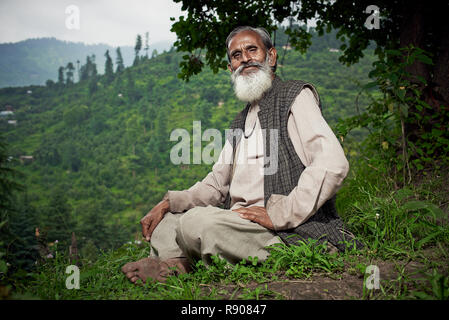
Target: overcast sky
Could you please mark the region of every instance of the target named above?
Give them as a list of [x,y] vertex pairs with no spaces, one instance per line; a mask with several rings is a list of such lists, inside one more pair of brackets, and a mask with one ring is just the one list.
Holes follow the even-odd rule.
[[[54,37],[58,39],[76,42],[83,42],[88,44],[103,43],[115,46],[134,45],[137,34],[141,35],[144,41],[144,32],[149,32],[149,44],[164,41],[176,41],[176,35],[170,32],[171,25],[175,22],[170,21],[170,17],[178,18],[182,15],[181,4],[168,0],[0,0],[0,43],[21,41],[29,38]],[[79,29],[76,28],[76,13],[79,9]],[[71,6],[75,6],[75,11],[70,10]]]

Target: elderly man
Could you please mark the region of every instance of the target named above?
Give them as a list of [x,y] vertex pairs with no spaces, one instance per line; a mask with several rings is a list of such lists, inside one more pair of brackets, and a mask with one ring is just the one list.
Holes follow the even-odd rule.
[[277,54],[269,35],[264,28],[238,27],[230,33],[226,42],[230,72],[236,96],[247,104],[234,120],[222,151],[211,172],[201,181],[184,191],[168,191],[161,202],[154,207],[141,221],[143,235],[151,244],[152,249],[150,257],[126,264],[122,269],[131,282],[151,280],[164,281],[169,274],[189,272],[193,261],[202,259],[206,265],[211,264],[211,255],[217,255],[231,263],[236,263],[250,256],[262,261],[269,256],[268,246],[283,242],[294,245],[299,240],[317,239],[334,249],[344,250],[348,241],[354,240],[353,235],[344,228],[335,208],[335,195],[347,174],[349,166],[338,140],[322,116],[320,100],[316,90],[311,84],[301,81],[283,81],[276,76]]

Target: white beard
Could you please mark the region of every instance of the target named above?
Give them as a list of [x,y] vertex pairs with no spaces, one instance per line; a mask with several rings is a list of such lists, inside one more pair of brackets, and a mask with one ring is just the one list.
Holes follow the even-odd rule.
[[250,73],[246,75],[242,75],[240,74],[244,66],[241,66],[234,71],[231,75],[231,78],[234,85],[234,91],[238,99],[247,102],[253,102],[259,100],[266,91],[271,88],[272,82],[272,73],[271,68],[267,59],[263,64],[255,63],[249,63],[248,65],[256,64],[259,68],[259,70]]

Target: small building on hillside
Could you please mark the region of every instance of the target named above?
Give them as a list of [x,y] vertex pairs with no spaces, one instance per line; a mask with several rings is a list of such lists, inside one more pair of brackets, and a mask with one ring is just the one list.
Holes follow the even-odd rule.
[[0,116],[2,117],[6,117],[12,115],[10,116],[14,115],[14,112],[9,110],[5,110],[7,111],[0,111]]
[[21,155],[20,158],[19,158],[22,164],[30,163],[34,161],[34,157],[29,155]]

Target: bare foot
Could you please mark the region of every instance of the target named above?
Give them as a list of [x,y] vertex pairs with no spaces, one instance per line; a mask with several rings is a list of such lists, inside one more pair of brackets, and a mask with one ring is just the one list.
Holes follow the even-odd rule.
[[164,260],[160,260],[159,258],[145,258],[138,261],[125,264],[122,268],[122,272],[126,275],[129,280],[134,283],[139,279],[145,284],[147,280],[151,280],[159,282],[165,282],[168,276],[189,272],[190,268],[188,261],[184,258],[176,258]]

